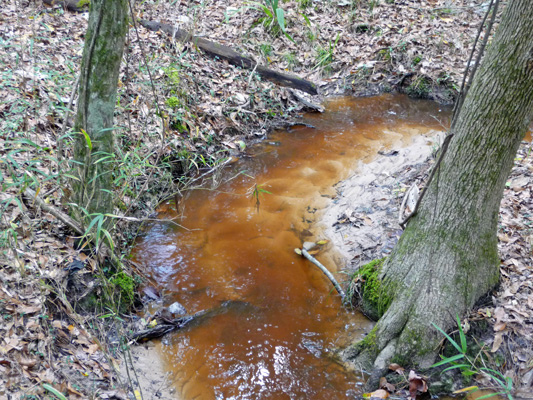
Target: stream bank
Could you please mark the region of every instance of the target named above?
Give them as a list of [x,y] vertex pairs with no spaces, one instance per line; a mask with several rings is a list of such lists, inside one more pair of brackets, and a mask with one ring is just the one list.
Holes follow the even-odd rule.
[[[229,42],[274,68],[291,71],[319,82],[325,96],[343,93],[376,94],[382,90],[373,86],[376,81],[390,81],[386,88],[415,69],[410,91],[426,88],[424,75],[433,83],[445,82],[449,90],[459,81],[472,38],[483,15],[483,2],[459,1],[450,8],[447,0],[426,2],[408,1],[397,5],[386,2],[357,2],[357,7],[348,7],[337,2],[307,2],[302,12],[299,4],[286,2],[290,33],[302,44],[301,48],[255,24],[260,16],[258,10],[246,9],[231,23],[224,22],[227,8],[240,8],[242,2],[143,2],[142,12],[154,19],[184,20],[185,15],[201,34]],[[96,275],[105,265],[96,258],[87,258],[74,243],[71,232],[56,217],[35,207],[34,202],[20,199],[20,188],[8,178],[0,197],[5,206],[2,233],[16,232],[18,239],[13,243],[7,239],[8,253],[2,253],[0,305],[4,319],[0,325],[0,334],[4,339],[0,361],[0,397],[24,395],[47,396],[42,384],[51,384],[71,398],[82,398],[98,394],[102,398],[120,398],[121,392],[106,390],[117,387],[115,361],[107,348],[105,334],[98,330],[100,318],[109,314],[107,309],[94,309],[91,314],[71,310],[78,296],[68,286],[71,276],[65,269],[81,259],[85,268],[79,272],[87,286],[101,287]],[[194,127],[175,124],[169,140],[179,151],[179,160],[194,161],[193,156],[215,154],[222,149],[239,155],[241,142],[250,143],[264,138],[275,118],[272,114],[288,119],[301,104],[283,89],[255,80],[247,85],[249,74],[205,59],[193,49],[167,42],[159,34],[140,31],[140,38],[132,28],[130,33],[131,43],[123,76],[116,125],[128,128],[120,139],[126,150],[134,143],[148,143],[140,154],[144,156],[159,148],[160,121],[155,116],[154,103],[165,103],[166,112],[197,123],[202,134],[196,137]],[[86,26],[86,14],[70,13],[59,8],[43,8],[40,2],[6,0],[1,11],[2,22],[0,26],[2,90],[6,100],[0,105],[0,144],[2,158],[14,149],[13,157],[20,166],[34,165],[40,173],[57,173],[56,164],[60,157],[58,134],[64,122],[64,108],[73,88]],[[523,200],[507,202],[513,221],[503,237],[509,247],[516,246],[507,260],[505,279],[509,285],[496,321],[507,324],[498,337],[507,338],[511,329],[526,337],[522,304],[528,304],[528,289],[517,277],[526,277],[529,256],[520,249],[530,249],[527,232],[516,242],[512,233],[526,231]],[[42,178],[36,181],[49,204],[67,213],[68,194],[59,180]],[[121,199],[136,210],[134,217],[144,218],[152,212],[161,192],[144,191],[141,201],[129,194]],[[316,67],[318,51],[327,48],[338,35],[340,39],[328,68]],[[150,86],[140,47],[144,46],[150,52],[156,90]],[[257,103],[240,113],[234,114],[243,105],[241,95],[251,91]],[[529,355],[521,349],[516,362],[521,371],[527,370]],[[117,243],[131,241],[124,223],[118,230]],[[132,186],[142,188],[147,174],[135,179]],[[304,13],[313,25],[302,30]],[[511,307],[515,294],[518,301],[519,315]],[[0,164],[4,176],[11,176],[4,163]],[[33,141],[37,146],[23,146],[26,139]],[[14,178],[20,178],[24,170],[17,169]],[[173,96],[185,101],[178,107]],[[250,130],[249,118],[258,123]],[[125,210],[119,200],[118,214]]]
[[[288,396],[320,399],[329,396],[347,398],[358,393],[360,380],[331,360],[331,349],[348,344],[350,340],[367,332],[370,327],[365,318],[342,308],[338,296],[330,292],[330,286],[319,271],[293,252],[304,241],[317,241],[325,236],[318,226],[323,217],[323,210],[335,195],[334,184],[352,174],[359,160],[376,170],[372,162],[380,152],[388,154],[392,165],[417,161],[423,157],[422,149],[447,120],[448,111],[429,101],[413,101],[404,96],[388,94],[371,98],[338,98],[329,100],[324,114],[306,114],[302,120],[306,125],[294,127],[288,132],[273,132],[266,141],[248,149],[245,156],[230,166],[217,180],[220,186],[212,187],[207,180],[204,190],[193,191],[176,206],[172,203],[164,204],[159,212],[162,218],[177,218],[182,228],[172,226],[164,219],[148,227],[135,247],[134,260],[148,270],[166,293],[165,303],[179,302],[192,314],[234,301],[226,312],[201,324],[185,328],[163,339],[162,357],[175,379],[178,390],[184,397],[239,396],[243,398],[284,398]],[[347,272],[334,260],[337,255],[334,239],[316,256],[337,274]],[[397,153],[407,145],[409,150]]]

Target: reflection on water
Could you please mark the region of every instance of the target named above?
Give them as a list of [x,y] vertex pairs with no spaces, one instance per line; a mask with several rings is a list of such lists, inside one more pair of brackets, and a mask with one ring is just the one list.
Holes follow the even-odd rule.
[[[178,207],[179,221],[186,229],[176,228],[169,224],[154,224],[136,247],[135,260],[148,266],[167,294],[169,302],[178,301],[192,313],[224,304],[222,313],[167,337],[160,348],[178,391],[184,399],[330,399],[353,398],[360,385],[357,375],[347,371],[333,360],[332,350],[364,335],[371,325],[362,315],[344,310],[337,295],[321,272],[293,252],[302,242],[320,239],[315,223],[320,211],[335,194],[332,186],[351,172],[360,160],[369,161],[380,151],[407,144],[412,136],[442,129],[440,120],[446,120],[446,113],[433,103],[409,100],[402,96],[386,95],[372,98],[331,100],[327,105],[327,113],[306,116],[304,120],[318,129],[300,128],[272,134],[267,141],[251,149],[249,155],[235,163],[223,173],[226,182],[215,190],[197,190],[190,192]],[[259,211],[249,194],[256,184],[267,192],[259,196]],[[336,272],[333,251],[316,256]],[[169,205],[160,210],[163,217],[176,216],[176,209]],[[338,280],[343,280],[342,274],[337,273]]]

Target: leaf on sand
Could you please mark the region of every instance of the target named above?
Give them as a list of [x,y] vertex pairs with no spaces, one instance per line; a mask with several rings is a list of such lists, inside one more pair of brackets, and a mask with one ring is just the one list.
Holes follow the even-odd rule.
[[390,395],[387,391],[382,389],[379,389],[373,392],[363,394],[363,398],[372,399],[387,399]]

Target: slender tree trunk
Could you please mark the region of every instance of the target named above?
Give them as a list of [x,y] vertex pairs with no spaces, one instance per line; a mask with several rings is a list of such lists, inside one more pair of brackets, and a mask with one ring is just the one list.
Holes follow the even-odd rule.
[[124,49],[125,37],[128,27],[128,0],[92,0],[82,62],[78,106],[75,127],[76,136],[74,152],[74,167],[76,179],[72,181],[74,203],[91,213],[104,213],[113,211],[112,186],[112,168],[114,161],[113,117],[115,105],[119,69]]
[[[384,372],[390,362],[427,367],[434,362],[442,338],[431,322],[446,330],[452,327],[456,314],[463,315],[481,297],[499,282],[499,260],[497,248],[497,231],[498,213],[505,183],[513,164],[514,157],[533,115],[533,0],[511,0],[504,13],[499,27],[471,87],[457,121],[454,136],[437,174],[431,183],[417,215],[412,218],[394,251],[378,271],[378,284],[364,290],[378,290],[383,314],[369,336],[346,350],[345,357],[362,366],[373,370],[375,378]],[[377,305],[365,304],[371,308]]]

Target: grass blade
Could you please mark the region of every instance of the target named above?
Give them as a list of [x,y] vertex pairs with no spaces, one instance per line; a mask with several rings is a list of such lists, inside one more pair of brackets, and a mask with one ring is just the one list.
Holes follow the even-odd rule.
[[432,323],[433,326],[446,337],[446,338],[459,352],[463,354],[462,348],[458,345],[456,341],[452,339],[449,335],[438,326],[436,324]]
[[445,358],[438,362],[432,365],[431,367],[435,367],[450,363],[458,360],[464,358],[464,354],[457,354],[457,355],[447,358]]

